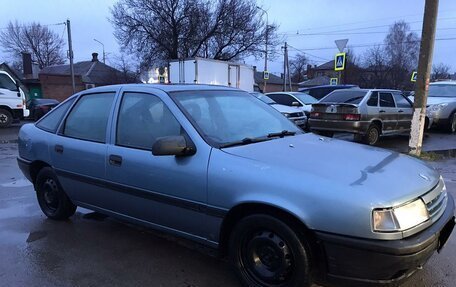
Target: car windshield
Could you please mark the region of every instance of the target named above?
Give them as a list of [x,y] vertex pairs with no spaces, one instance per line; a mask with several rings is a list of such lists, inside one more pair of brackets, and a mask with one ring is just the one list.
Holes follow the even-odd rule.
[[174,92],[169,94],[180,104],[184,111],[202,135],[205,138],[212,144],[218,147],[225,147],[235,145],[248,144],[269,139],[302,133],[300,129],[273,108],[262,102],[252,97],[247,92],[219,90],[221,91],[194,91]]
[[301,102],[307,105],[308,104],[310,104],[318,102],[318,100],[306,93],[301,92],[297,92],[292,94],[297,97]]
[[257,94],[253,95],[262,101],[266,103],[271,105],[272,104],[277,104],[276,102],[267,96],[263,94],[259,93],[255,93]]
[[431,84],[429,87],[428,97],[452,97],[456,98],[456,85],[454,84]]
[[363,91],[348,89],[344,89],[342,90],[337,90],[332,92],[322,99],[321,98],[320,103],[342,103],[359,104],[366,94],[366,93],[367,92]]

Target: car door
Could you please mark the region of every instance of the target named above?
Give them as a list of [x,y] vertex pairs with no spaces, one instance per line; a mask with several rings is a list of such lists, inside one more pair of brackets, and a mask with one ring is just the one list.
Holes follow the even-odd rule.
[[[112,188],[106,196],[110,198],[108,209],[135,219],[148,222],[160,227],[203,238],[207,236],[205,232],[207,192],[207,168],[210,152],[210,146],[200,144],[194,140],[196,148],[196,154],[184,157],[168,156],[154,156],[151,151],[154,141],[161,137],[183,135],[191,139],[185,130],[192,127],[168,96],[163,92],[158,91],[154,94],[131,90],[125,90],[116,110],[118,114],[112,128],[112,137],[107,149],[107,176]],[[177,120],[176,114],[182,118]],[[182,120],[187,126],[181,125]]]
[[68,194],[77,204],[89,207],[95,205],[100,205],[105,199],[104,195],[106,190],[104,186],[105,174],[106,141],[109,122],[112,112],[116,91],[107,91],[109,92],[89,93],[85,94],[79,97],[69,112],[62,124],[57,134],[50,139],[49,150],[51,157],[52,164],[64,189]]
[[380,110],[379,105],[379,94],[377,91],[373,91],[369,96],[368,100],[366,102],[366,114],[361,116],[366,116],[365,120],[370,121],[376,120],[380,118],[379,111]]
[[379,118],[381,119],[383,126],[383,133],[390,133],[395,131],[396,129],[398,118],[397,113],[397,109],[391,92],[379,92]]
[[405,97],[402,93],[398,92],[394,92],[393,95],[396,103],[398,120],[397,130],[402,130],[407,131],[411,129],[411,123],[413,115],[413,105],[409,99]]

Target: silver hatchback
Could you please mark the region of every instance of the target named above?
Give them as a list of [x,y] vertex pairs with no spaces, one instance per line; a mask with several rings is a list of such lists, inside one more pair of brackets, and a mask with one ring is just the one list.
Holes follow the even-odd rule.
[[[413,103],[398,90],[374,89],[346,89],[332,92],[317,103],[312,105],[312,111],[310,115],[309,124],[311,130],[322,134],[331,136],[335,132],[347,132],[355,134],[355,138],[370,145],[376,144],[381,136],[404,133],[410,131],[413,111]],[[427,117],[425,125],[429,126],[429,120]]]

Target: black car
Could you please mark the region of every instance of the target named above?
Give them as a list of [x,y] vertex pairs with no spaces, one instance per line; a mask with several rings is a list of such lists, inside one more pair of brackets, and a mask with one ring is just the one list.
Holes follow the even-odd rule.
[[30,115],[29,118],[36,120],[40,119],[43,116],[53,108],[59,104],[60,102],[54,99],[39,99],[35,98],[28,101],[27,102],[27,107],[30,111]]
[[334,90],[343,89],[355,88],[359,88],[359,86],[355,85],[350,85],[346,84],[348,85],[325,85],[317,86],[306,88],[299,89],[299,92],[307,93],[318,100],[322,99],[324,97]]

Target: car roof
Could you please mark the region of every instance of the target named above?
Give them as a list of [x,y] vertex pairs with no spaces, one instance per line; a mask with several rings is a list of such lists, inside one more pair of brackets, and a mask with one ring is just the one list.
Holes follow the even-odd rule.
[[307,90],[321,88],[336,88],[334,89],[341,88],[345,88],[358,87],[358,85],[348,84],[344,85],[324,85],[309,87],[300,89],[303,90]]
[[118,90],[122,88],[129,88],[149,90],[157,89],[161,90],[165,92],[190,91],[212,90],[222,90],[241,91],[240,89],[229,87],[217,85],[193,84],[120,84],[118,85],[113,85],[96,87],[91,89],[82,91],[82,92],[86,93],[101,92],[112,91],[113,89]]

